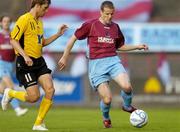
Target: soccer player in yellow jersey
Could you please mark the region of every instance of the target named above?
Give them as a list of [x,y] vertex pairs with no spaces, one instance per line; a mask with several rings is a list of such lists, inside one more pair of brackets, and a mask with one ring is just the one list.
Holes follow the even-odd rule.
[[15,50],[17,56],[16,65],[16,75],[18,80],[25,88],[27,92],[21,91],[15,91],[11,89],[5,89],[1,104],[4,111],[7,108],[8,102],[13,98],[32,103],[37,102],[40,97],[40,92],[38,88],[38,83],[41,85],[45,93],[45,95],[41,102],[38,114],[36,120],[32,129],[35,130],[48,130],[44,123],[44,119],[46,115],[52,104],[52,99],[55,91],[52,80],[51,74],[51,70],[47,68],[47,66],[42,56],[42,48],[55,40],[62,35],[63,35],[67,28],[67,26],[63,25],[59,28],[58,32],[47,39],[44,38],[43,25],[40,19],[46,13],[51,2],[50,0],[32,0],[31,6],[31,10],[27,13],[19,17],[11,33],[11,43]]

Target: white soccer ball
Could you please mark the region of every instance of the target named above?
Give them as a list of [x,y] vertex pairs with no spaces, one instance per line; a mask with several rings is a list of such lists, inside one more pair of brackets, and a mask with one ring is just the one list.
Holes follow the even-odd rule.
[[138,109],[134,111],[133,111],[130,116],[130,123],[135,127],[140,128],[146,125],[148,121],[148,116],[146,112],[142,110]]

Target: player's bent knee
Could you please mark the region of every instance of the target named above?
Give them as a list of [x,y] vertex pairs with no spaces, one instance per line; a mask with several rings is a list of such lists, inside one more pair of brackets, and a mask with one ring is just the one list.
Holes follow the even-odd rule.
[[28,99],[30,103],[34,103],[38,101],[40,97],[41,96],[32,96]]
[[105,97],[103,101],[104,103],[108,105],[111,104],[112,98],[110,97]]

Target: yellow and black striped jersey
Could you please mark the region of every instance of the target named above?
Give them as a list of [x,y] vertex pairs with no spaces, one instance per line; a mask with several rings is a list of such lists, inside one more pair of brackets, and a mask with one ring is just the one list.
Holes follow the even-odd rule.
[[[19,42],[21,46],[24,50],[27,55],[34,58],[38,58],[42,56],[42,49],[43,45],[42,44],[44,31],[43,30],[43,24],[41,20],[37,20],[29,13],[27,13],[23,15],[19,17],[19,18],[15,24],[15,25],[11,33],[11,38],[16,40],[19,41]],[[15,52],[18,56],[18,52],[16,51]]]

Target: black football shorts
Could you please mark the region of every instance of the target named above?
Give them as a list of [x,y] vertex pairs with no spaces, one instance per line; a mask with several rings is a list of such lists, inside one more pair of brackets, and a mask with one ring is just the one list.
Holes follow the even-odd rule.
[[49,75],[51,72],[51,71],[47,66],[45,61],[43,57],[37,58],[38,59],[34,58],[31,57],[32,61],[33,61],[33,65],[32,66],[28,66],[25,62],[23,57],[22,56],[18,56],[16,60],[16,76],[21,86],[22,84],[24,87],[25,88],[35,85],[37,85],[38,81],[38,79],[40,76],[48,73]]

